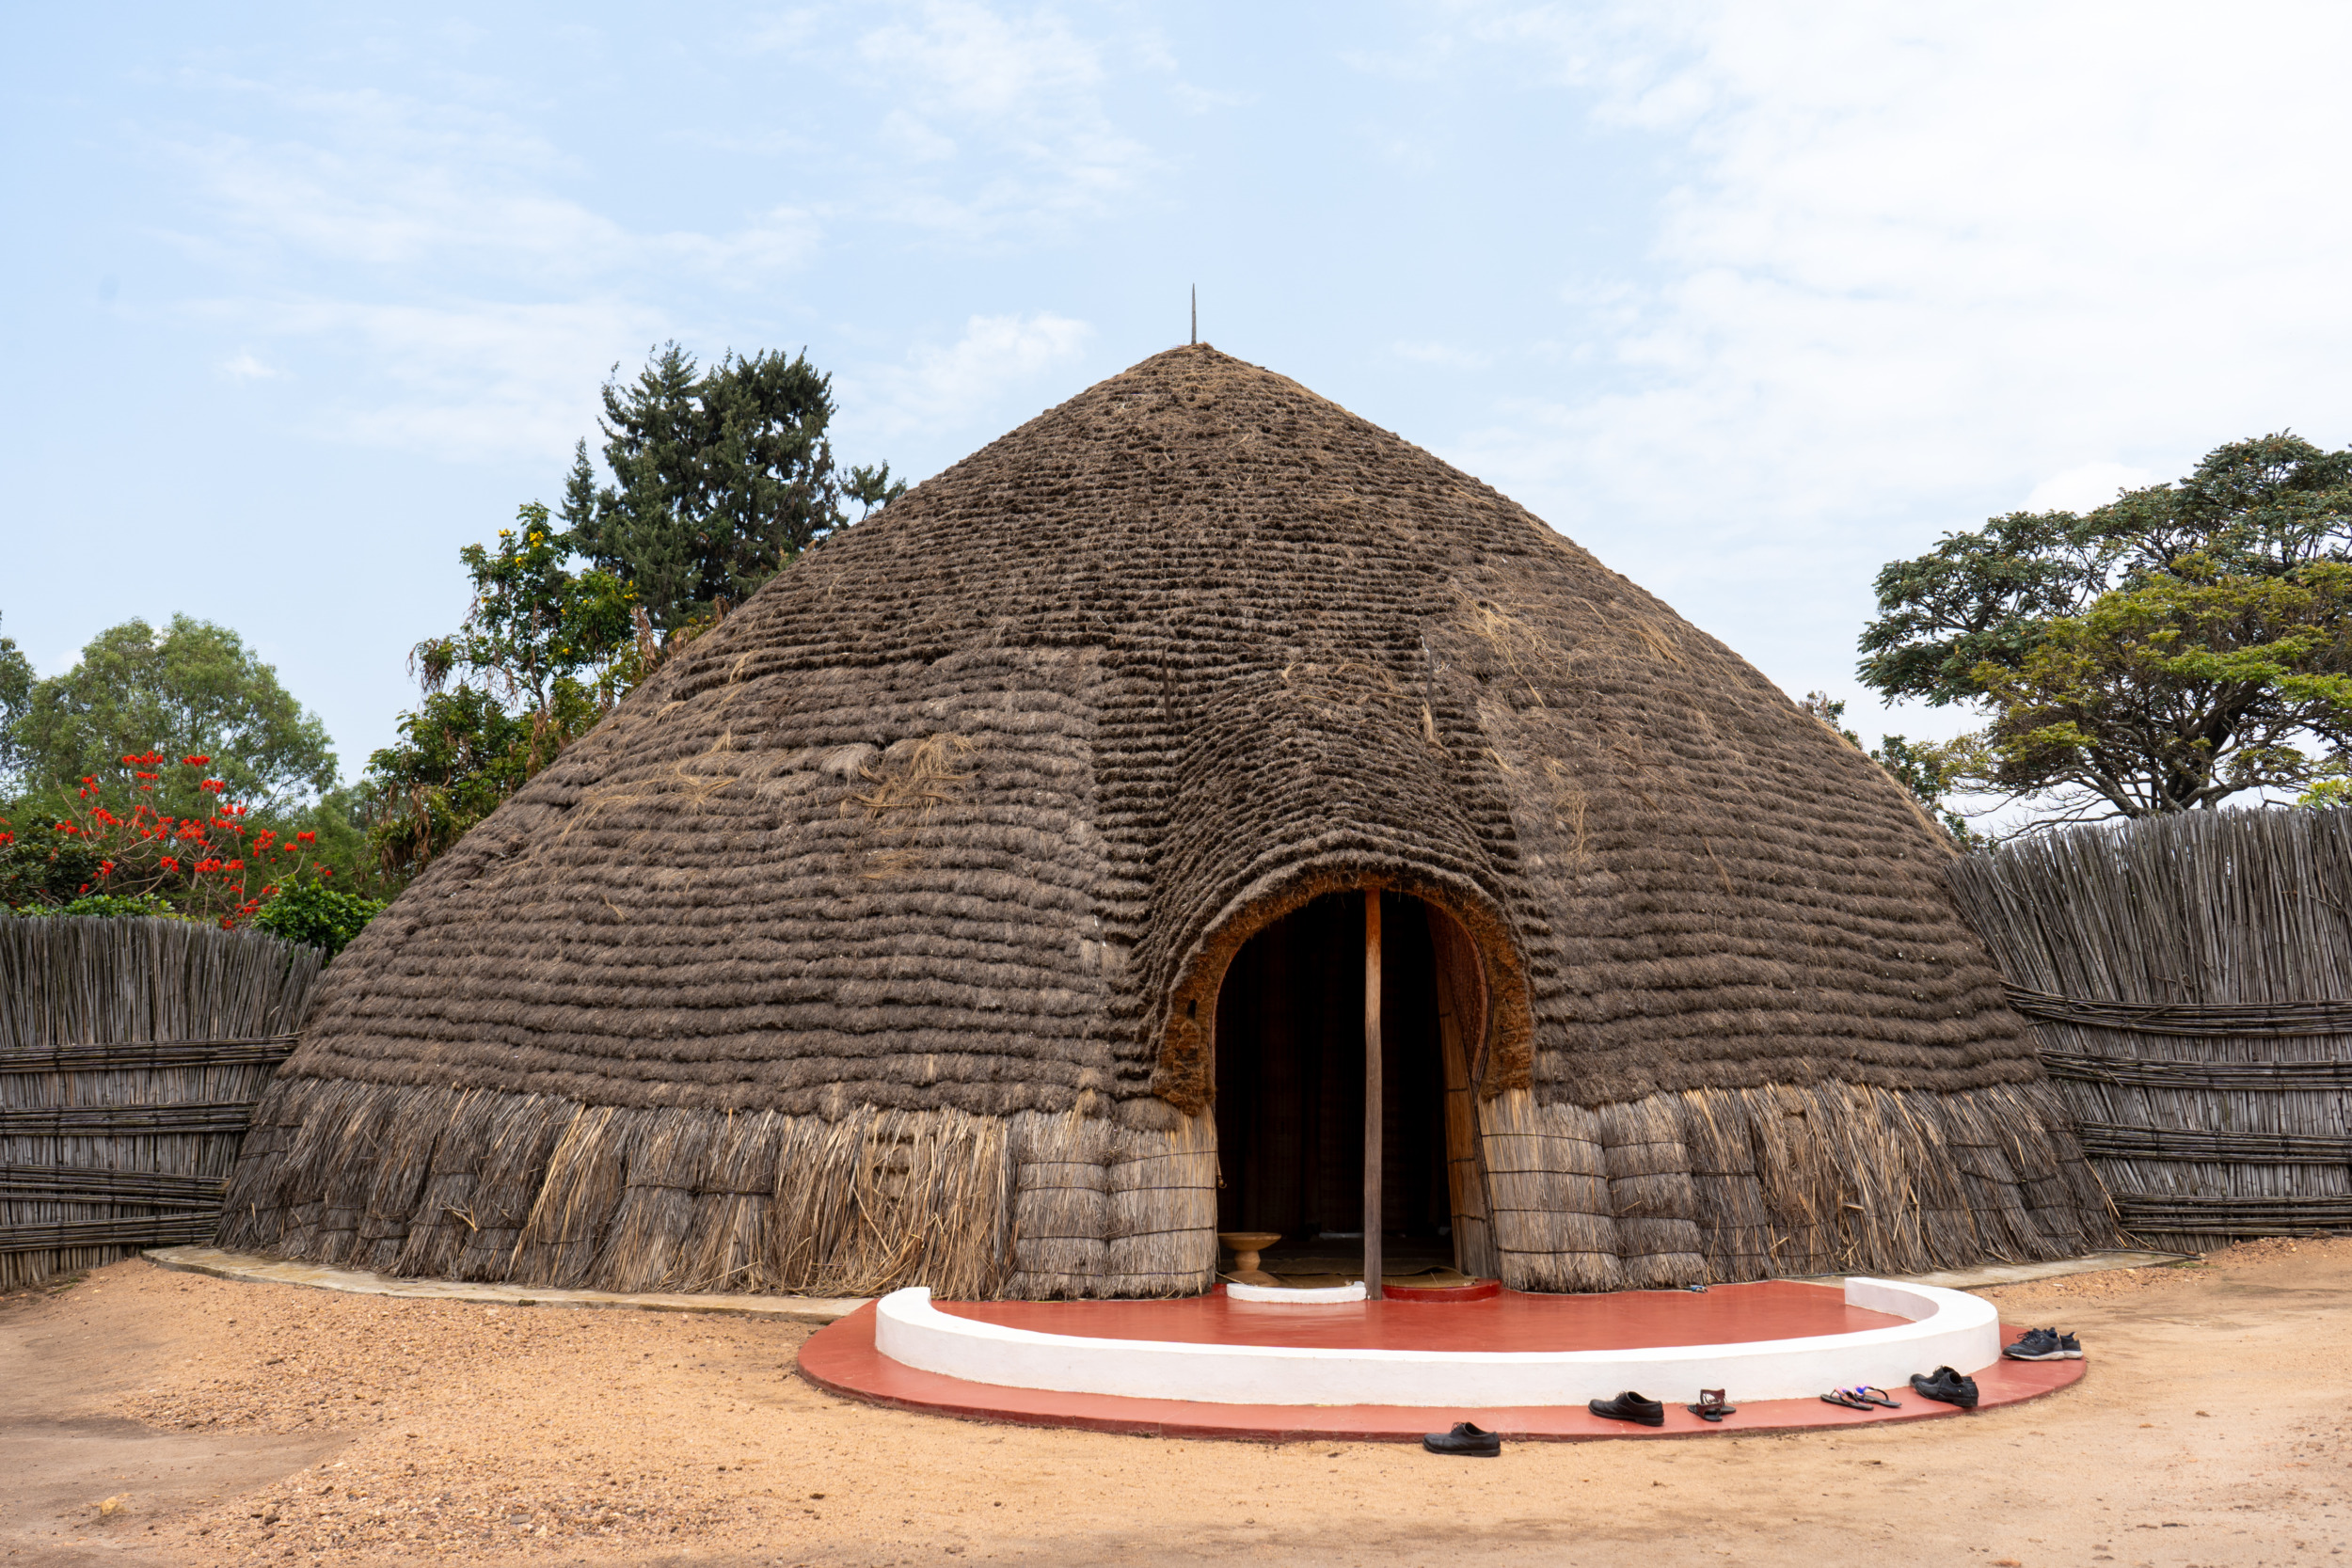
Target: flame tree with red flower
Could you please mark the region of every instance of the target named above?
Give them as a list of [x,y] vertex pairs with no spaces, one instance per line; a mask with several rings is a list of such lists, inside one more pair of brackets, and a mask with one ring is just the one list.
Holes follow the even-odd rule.
[[[31,906],[67,909],[93,902],[92,912],[167,912],[214,920],[228,927],[249,921],[280,893],[330,880],[335,869],[319,857],[315,830],[286,831],[265,825],[244,803],[230,798],[227,782],[213,772],[214,757],[197,752],[173,758],[151,752],[122,755],[117,767],[79,779],[75,797],[57,817],[36,826],[71,847],[82,879],[70,889],[47,889]],[[12,816],[0,825],[0,835],[14,844],[22,818]],[[184,800],[202,803],[194,811],[175,804]]]

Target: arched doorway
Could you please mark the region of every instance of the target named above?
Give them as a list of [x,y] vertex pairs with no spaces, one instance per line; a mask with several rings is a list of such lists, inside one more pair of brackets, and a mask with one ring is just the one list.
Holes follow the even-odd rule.
[[[1367,894],[1358,891],[1321,896],[1259,931],[1235,955],[1224,975],[1216,1012],[1216,1113],[1220,1166],[1217,1228],[1282,1234],[1263,1266],[1287,1277],[1362,1276],[1367,1129]],[[1380,1228],[1384,1275],[1393,1279],[1433,1269],[1454,1269],[1475,1276],[1494,1274],[1470,1082],[1486,1012],[1470,940],[1448,916],[1414,896],[1379,895]]]

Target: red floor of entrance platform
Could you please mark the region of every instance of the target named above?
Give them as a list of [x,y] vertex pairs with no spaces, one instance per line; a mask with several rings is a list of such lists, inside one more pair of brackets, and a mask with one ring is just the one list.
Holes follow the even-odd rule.
[[[1856,1412],[1809,1399],[1742,1402],[1736,1388],[1728,1392],[1739,1412],[1719,1424],[1701,1421],[1683,1409],[1698,1390],[1642,1388],[1666,1404],[1666,1426],[1651,1430],[1597,1418],[1581,1406],[1460,1407],[1242,1405],[1046,1391],[988,1385],[916,1370],[879,1354],[874,1345],[874,1308],[870,1304],[814,1335],[800,1350],[799,1368],[814,1384],[845,1397],[896,1408],[984,1421],[1079,1428],[1118,1433],[1265,1441],[1410,1441],[1465,1419],[1520,1441],[1673,1437],[1851,1426],[1971,1414],[1895,1388],[1901,1409]],[[1628,1304],[1708,1303],[1709,1297],[1775,1299],[1785,1281],[1692,1293],[1627,1292],[1607,1296],[1503,1296],[1493,1302],[1433,1306],[1380,1303],[1344,1308],[1251,1307],[1250,1317],[1285,1311],[1298,1318],[1355,1309],[1362,1329],[1283,1327],[1278,1319],[1248,1337],[1173,1332],[1185,1310],[1232,1322],[1244,1305],[1214,1296],[1168,1302],[937,1304],[942,1310],[1030,1329],[1098,1337],[1439,1350],[1610,1349],[1835,1333],[1897,1321],[1876,1312],[1800,1328],[1751,1319],[1736,1331],[1693,1338],[1687,1331],[1703,1319],[1686,1316],[1652,1332],[1627,1322]],[[2086,1372],[2083,1361],[2002,1362],[1975,1372],[1982,1413],[2075,1384]],[[1471,1324],[1446,1325],[1440,1319],[1515,1300],[1521,1305],[1494,1314],[1536,1338],[1487,1339]],[[1561,1328],[1538,1327],[1544,1310],[1559,1311]],[[1563,1338],[1597,1332],[1632,1336],[1603,1340]],[[1822,1291],[1820,1287],[1785,1285],[1788,1291]],[[1335,1339],[1296,1337],[1337,1332]],[[1837,1313],[1849,1311],[1830,1290]]]
[[1840,1289],[1784,1280],[1715,1287],[1708,1291],[1647,1291],[1582,1295],[1531,1295],[1506,1291],[1483,1301],[1435,1304],[1380,1301],[1310,1307],[1232,1300],[1220,1287],[1204,1297],[1142,1301],[934,1303],[942,1312],[1031,1331],[1085,1337],[1205,1343],[1443,1352],[1523,1352],[1617,1350],[1836,1335],[1900,1324],[1898,1316],[1847,1306]]

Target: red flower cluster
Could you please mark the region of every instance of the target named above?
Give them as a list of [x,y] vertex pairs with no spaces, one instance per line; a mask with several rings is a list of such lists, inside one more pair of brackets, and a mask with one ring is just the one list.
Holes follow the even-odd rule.
[[[174,816],[135,797],[167,784],[168,768],[162,754],[151,752],[120,758],[133,801],[127,820],[103,803],[109,785],[95,775],[81,779],[77,818],[55,825],[59,833],[75,836],[102,852],[97,881],[82,884],[77,893],[161,894],[180,907],[215,914],[224,927],[232,927],[259,911],[264,899],[298,880],[331,877],[331,869],[310,858],[317,834],[308,831],[287,835],[271,829],[247,829],[247,806],[226,799],[227,782],[212,777],[183,778],[181,785],[215,800],[205,815]],[[202,754],[181,758],[180,768],[200,773],[214,759]],[[0,844],[14,843],[13,835],[0,831]]]

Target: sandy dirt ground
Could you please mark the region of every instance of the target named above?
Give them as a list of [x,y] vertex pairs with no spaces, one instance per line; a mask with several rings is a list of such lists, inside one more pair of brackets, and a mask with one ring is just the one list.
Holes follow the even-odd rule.
[[2093,1357],[2082,1385],[2023,1407],[1858,1433],[1509,1446],[1500,1461],[1444,1460],[1401,1445],[1181,1442],[985,1425],[865,1408],[815,1390],[791,1370],[805,1328],[721,1317],[397,1301],[213,1280],[127,1260],[65,1288],[0,1298],[0,1565],[374,1563],[866,1565],[983,1560],[1018,1564],[2310,1564],[2352,1561],[2352,1240],[2252,1243],[2193,1266],[2098,1275],[1989,1291],[2011,1321],[2078,1331]]

